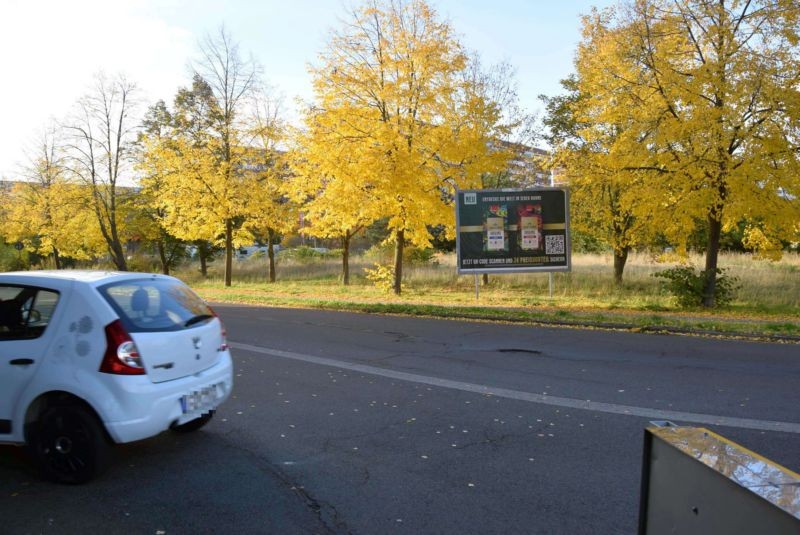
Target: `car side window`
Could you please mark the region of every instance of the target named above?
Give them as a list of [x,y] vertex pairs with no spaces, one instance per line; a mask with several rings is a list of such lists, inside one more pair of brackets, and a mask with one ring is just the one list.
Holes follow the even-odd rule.
[[51,319],[60,295],[55,291],[26,286],[0,285],[0,341],[34,339],[40,337],[45,331]]

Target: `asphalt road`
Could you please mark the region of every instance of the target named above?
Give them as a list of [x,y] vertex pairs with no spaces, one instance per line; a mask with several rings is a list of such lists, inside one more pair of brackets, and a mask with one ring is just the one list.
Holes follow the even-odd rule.
[[0,533],[566,533],[634,533],[637,525],[643,430],[650,420],[670,419],[679,424],[701,424],[791,469],[800,471],[800,350],[798,346],[681,337],[296,310],[218,306],[232,341],[236,372],[234,395],[204,430],[185,437],[169,434],[118,448],[116,464],[98,481],[77,488],[41,483],[19,448],[0,447]]

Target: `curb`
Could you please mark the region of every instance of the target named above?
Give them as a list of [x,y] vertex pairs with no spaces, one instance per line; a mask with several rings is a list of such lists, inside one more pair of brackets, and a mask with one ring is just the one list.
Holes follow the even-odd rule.
[[736,340],[747,340],[778,343],[789,343],[800,344],[800,335],[790,335],[719,331],[668,326],[640,326],[627,323],[596,322],[538,319],[501,318],[489,316],[465,315],[439,316],[431,314],[425,314],[415,315],[398,313],[398,315],[426,317],[436,317],[448,319],[472,319],[484,321],[494,321],[546,326],[611,330],[650,334],[664,334],[713,337]]

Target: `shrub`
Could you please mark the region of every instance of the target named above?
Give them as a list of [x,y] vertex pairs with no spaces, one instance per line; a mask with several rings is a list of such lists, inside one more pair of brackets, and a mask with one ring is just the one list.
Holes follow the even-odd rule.
[[392,261],[394,254],[394,244],[389,242],[381,243],[374,245],[364,252],[363,257],[368,260],[378,263],[384,262],[387,263]]
[[414,264],[429,264],[436,254],[436,250],[432,248],[428,248],[406,247],[406,257],[409,263]]
[[[437,251],[433,248],[420,248],[410,245],[405,245],[403,256],[404,265],[420,265],[429,264],[436,257]],[[386,263],[393,262],[395,251],[395,244],[391,242],[386,242],[372,247],[363,254],[364,258],[379,263]]]
[[394,266],[383,265],[376,263],[374,269],[364,268],[367,279],[371,281],[376,287],[387,292],[393,291],[395,274]]
[[319,259],[325,258],[330,256],[330,251],[326,252],[307,246],[302,246],[291,249],[283,249],[279,252],[282,259],[290,259],[302,264],[309,263]]
[[159,259],[145,255],[135,255],[135,256],[127,258],[127,266],[129,271],[148,273],[159,273],[161,270],[161,264]]
[[[666,290],[676,298],[679,307],[689,308],[703,305],[704,290],[709,274],[706,270],[696,270],[688,265],[669,269],[651,274],[655,277],[666,279],[664,285]],[[736,291],[740,287],[738,278],[726,275],[724,269],[716,268],[715,306],[720,307],[728,305],[735,296]]]
[[22,271],[30,269],[30,261],[28,251],[24,250],[19,251],[15,249],[13,245],[8,245],[4,244],[0,240],[0,271],[4,272],[13,271]]
[[610,251],[610,247],[597,237],[585,232],[574,229],[571,232],[570,239],[573,253],[587,253],[602,254]]

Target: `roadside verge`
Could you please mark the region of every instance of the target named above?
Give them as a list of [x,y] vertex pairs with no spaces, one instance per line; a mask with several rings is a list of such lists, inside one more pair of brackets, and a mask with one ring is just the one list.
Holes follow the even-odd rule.
[[547,307],[513,308],[474,306],[448,306],[420,303],[381,303],[323,299],[275,297],[227,290],[201,288],[197,291],[207,300],[218,303],[330,310],[376,314],[385,314],[446,319],[501,322],[564,328],[595,329],[690,336],[713,337],[782,343],[800,344],[800,321],[793,318],[745,318],[709,315],[695,316],[679,313],[659,313],[636,311],[581,310],[560,308],[552,310]]

